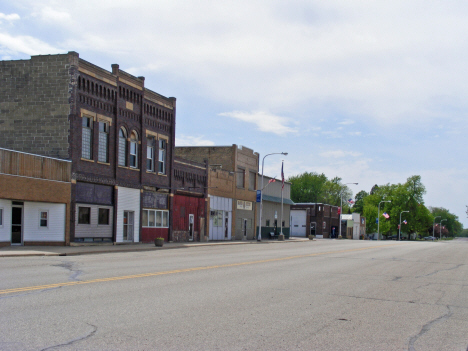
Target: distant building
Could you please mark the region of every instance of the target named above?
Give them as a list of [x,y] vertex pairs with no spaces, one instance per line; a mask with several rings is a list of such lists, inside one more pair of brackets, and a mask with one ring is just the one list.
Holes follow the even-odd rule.
[[339,234],[339,215],[338,213],[339,207],[320,203],[296,203],[291,206],[291,236],[295,236],[304,237],[308,235],[314,235],[318,238],[337,238]]

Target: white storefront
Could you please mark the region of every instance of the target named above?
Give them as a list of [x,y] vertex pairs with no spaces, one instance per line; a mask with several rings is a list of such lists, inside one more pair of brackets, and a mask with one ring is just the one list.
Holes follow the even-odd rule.
[[13,245],[21,245],[25,242],[64,242],[66,229],[66,205],[54,203],[40,202],[17,201],[0,199],[0,242],[9,242]]
[[117,206],[117,225],[116,242],[139,242],[140,224],[139,222],[140,218],[140,189],[135,189],[122,187],[118,187]]
[[210,200],[210,212],[209,235],[209,240],[231,240],[232,220],[232,199],[228,198],[221,197],[215,196],[209,196]]

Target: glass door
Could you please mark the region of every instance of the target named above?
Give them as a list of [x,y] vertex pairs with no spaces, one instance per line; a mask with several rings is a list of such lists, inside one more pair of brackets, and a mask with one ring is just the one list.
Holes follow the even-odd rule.
[[23,207],[21,206],[13,206],[12,209],[12,225],[11,244],[14,245],[22,245],[22,233]]
[[189,241],[193,241],[194,236],[194,216],[193,214],[189,214]]
[[123,222],[123,241],[132,241],[133,243],[134,231],[134,212],[132,211],[124,211]]

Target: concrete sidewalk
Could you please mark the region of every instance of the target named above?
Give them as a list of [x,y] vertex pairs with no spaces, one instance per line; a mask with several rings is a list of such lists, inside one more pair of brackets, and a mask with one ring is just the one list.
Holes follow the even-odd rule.
[[107,244],[81,244],[73,243],[72,246],[9,246],[0,248],[0,258],[5,257],[40,256],[64,256],[81,255],[124,252],[131,252],[148,251],[205,246],[230,245],[265,244],[275,244],[296,243],[310,241],[306,238],[291,238],[284,241],[272,240],[262,240],[261,242],[253,241],[221,241],[199,242],[185,242],[181,243],[165,242],[163,247],[157,247],[153,244],[134,243],[124,244],[119,244],[115,245],[111,243]]

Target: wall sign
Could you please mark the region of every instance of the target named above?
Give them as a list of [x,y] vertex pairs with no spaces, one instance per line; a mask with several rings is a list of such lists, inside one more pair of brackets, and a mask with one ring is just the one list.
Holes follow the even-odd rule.
[[76,201],[82,203],[98,204],[107,205],[113,205],[113,187],[104,185],[94,184],[89,183],[77,182],[76,185]]
[[142,197],[142,204],[144,208],[168,209],[168,198],[167,194],[163,194],[154,192],[144,191]]

